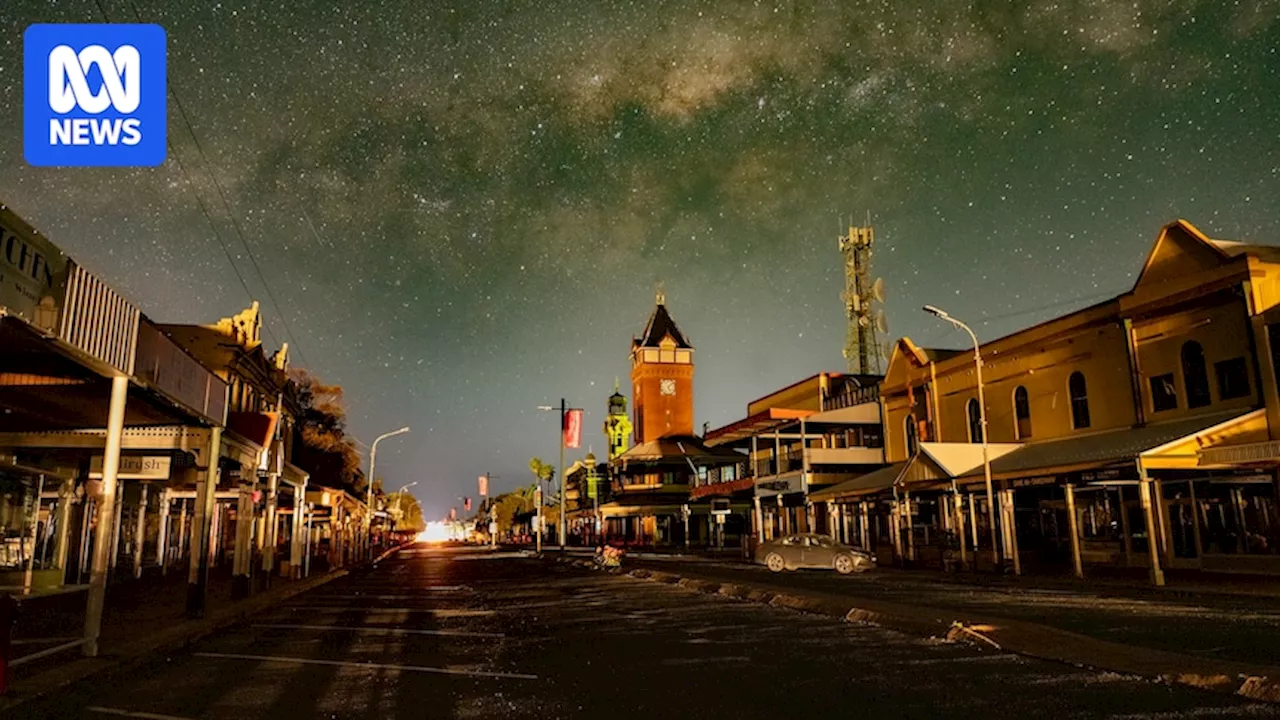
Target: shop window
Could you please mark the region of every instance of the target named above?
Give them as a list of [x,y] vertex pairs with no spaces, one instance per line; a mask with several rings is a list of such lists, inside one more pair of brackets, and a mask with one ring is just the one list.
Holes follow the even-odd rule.
[[[1189,408],[1196,408],[1209,405],[1211,401],[1209,383],[1207,375],[1207,367],[1202,347],[1198,342],[1189,341],[1182,346],[1181,359],[1184,382],[1187,395],[1187,403]],[[1176,396],[1173,403],[1176,408]]]
[[918,447],[918,440],[916,420],[914,414],[907,416],[904,429],[905,435],[905,444],[907,457],[912,457],[916,454]]
[[1091,424],[1088,401],[1086,381],[1084,375],[1078,371],[1071,374],[1069,381],[1069,392],[1073,426],[1076,429],[1082,429],[1089,428]]
[[979,443],[983,442],[983,436],[982,415],[980,406],[976,398],[971,398],[968,402],[967,407],[969,443]]
[[1161,375],[1149,378],[1153,410],[1157,412],[1172,410],[1178,408],[1178,399],[1174,376],[1172,373]]
[[1247,362],[1243,356],[1215,363],[1219,397],[1223,400],[1250,396],[1250,387]]
[[1024,386],[1018,386],[1014,392],[1014,411],[1016,423],[1017,439],[1024,440],[1032,437],[1032,428],[1028,392]]

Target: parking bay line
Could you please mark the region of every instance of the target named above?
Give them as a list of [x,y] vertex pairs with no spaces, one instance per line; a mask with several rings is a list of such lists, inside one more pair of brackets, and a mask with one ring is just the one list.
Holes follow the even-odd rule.
[[133,711],[97,706],[91,706],[84,709],[89,712],[123,717],[138,718],[146,720],[190,720],[183,717],[163,714]]
[[367,614],[386,613],[417,613],[432,614],[438,617],[479,617],[495,615],[495,610],[439,609],[380,607],[367,607],[335,605],[311,605],[307,606],[291,605],[283,605],[279,609],[294,610],[343,612],[354,612],[359,611]]
[[427,595],[385,595],[363,594],[353,594],[351,595],[317,595],[313,597],[317,599],[354,600],[417,600],[436,599],[435,596]]
[[424,666],[400,665],[286,657],[245,654],[199,652],[194,654],[195,657],[270,662],[285,664],[317,665],[363,669],[380,669],[464,676],[514,679],[537,680],[538,676],[530,674],[472,670],[464,670]]
[[313,630],[328,631],[346,631],[397,634],[491,638],[502,638],[506,636],[501,633],[475,632],[448,630],[414,629],[368,626],[345,626],[323,625],[289,624],[254,624],[255,628]]

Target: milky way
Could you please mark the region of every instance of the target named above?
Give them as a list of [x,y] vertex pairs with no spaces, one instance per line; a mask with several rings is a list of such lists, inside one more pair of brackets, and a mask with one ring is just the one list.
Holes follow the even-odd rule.
[[[442,513],[489,471],[499,489],[528,481],[529,456],[556,457],[556,420],[534,408],[567,397],[597,429],[615,377],[626,377],[630,335],[643,329],[657,280],[665,283],[670,310],[697,348],[697,422],[718,425],[740,417],[748,401],[815,371],[843,368],[842,270],[836,242],[842,222],[870,216],[878,234],[875,272],[887,281],[890,331],[929,345],[961,346],[964,339],[917,310],[924,302],[941,305],[989,339],[1128,289],[1160,224],[1184,216],[1212,236],[1280,244],[1280,98],[1280,3],[1163,0],[1005,3],[871,2],[547,2],[217,3],[86,0],[66,3],[7,2],[0,54],[0,198],[162,322],[210,322],[263,300],[270,342],[295,345],[294,361],[347,388],[353,430],[362,440],[407,423],[414,433],[380,445],[379,473],[395,486],[415,480],[428,514]],[[21,32],[30,22],[98,22],[158,21],[169,36],[171,156],[163,167],[144,170],[31,169],[21,149]]]

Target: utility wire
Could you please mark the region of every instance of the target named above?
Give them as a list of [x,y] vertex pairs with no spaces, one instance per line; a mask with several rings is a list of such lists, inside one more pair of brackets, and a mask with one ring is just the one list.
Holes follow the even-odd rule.
[[1115,291],[1113,292],[1100,293],[1084,296],[1080,296],[1043,305],[1033,308],[995,315],[982,316],[978,318],[982,324],[987,324],[991,321],[1027,315],[1079,302],[1115,297],[1124,291]]
[[[202,214],[208,223],[219,248],[223,253],[249,300],[253,301],[254,295],[240,271],[234,259],[226,242],[219,231],[217,225],[176,149],[171,136],[167,136],[166,141],[169,152],[197,203]],[[111,22],[110,17],[103,6],[101,0],[94,0],[105,22]],[[263,326],[271,338],[273,344],[278,344],[278,340],[269,327]]]
[[[182,120],[204,164],[206,173],[213,183],[226,212],[251,264],[269,299],[286,334],[304,365],[311,366],[289,324],[282,305],[278,300],[259,265],[234,211],[192,124],[173,82],[169,79],[167,88],[173,98]],[[128,0],[137,22],[144,22],[134,0]],[[104,17],[110,22],[100,0],[95,0]]]

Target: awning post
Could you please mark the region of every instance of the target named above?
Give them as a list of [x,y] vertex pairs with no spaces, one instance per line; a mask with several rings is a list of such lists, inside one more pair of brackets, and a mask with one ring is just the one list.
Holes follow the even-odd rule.
[[98,640],[100,634],[105,598],[105,592],[109,562],[108,555],[113,546],[112,533],[115,528],[116,495],[125,410],[129,378],[123,375],[112,378],[107,427],[102,470],[101,493],[98,499],[90,575],[90,585],[86,602],[84,654],[89,657],[96,657],[99,651]]
[[1076,510],[1074,486],[1068,483],[1064,488],[1068,518],[1068,527],[1070,535],[1072,557],[1075,576],[1082,579],[1083,575],[1081,552],[1081,543],[1078,519]]
[[1147,527],[1147,541],[1150,566],[1150,576],[1152,584],[1156,586],[1161,586],[1165,584],[1164,574],[1160,564],[1160,554],[1157,539],[1159,530],[1155,520],[1152,498],[1152,482],[1149,478],[1140,457],[1137,464],[1140,481],[1139,490]]

